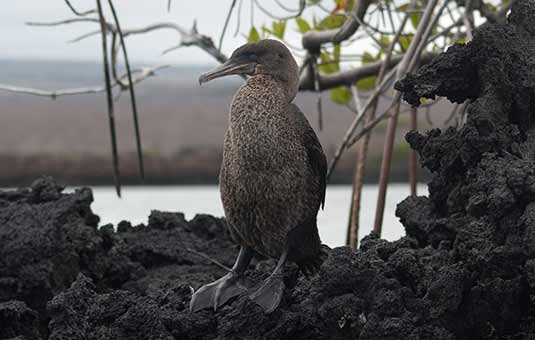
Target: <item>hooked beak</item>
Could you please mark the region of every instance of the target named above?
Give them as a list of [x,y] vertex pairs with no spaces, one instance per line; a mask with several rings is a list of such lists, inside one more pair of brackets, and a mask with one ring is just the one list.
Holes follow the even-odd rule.
[[250,75],[254,73],[257,63],[249,61],[240,61],[229,59],[225,63],[218,67],[210,71],[203,74],[199,77],[199,84],[201,85],[205,83],[214,79],[229,75],[238,75],[245,74]]

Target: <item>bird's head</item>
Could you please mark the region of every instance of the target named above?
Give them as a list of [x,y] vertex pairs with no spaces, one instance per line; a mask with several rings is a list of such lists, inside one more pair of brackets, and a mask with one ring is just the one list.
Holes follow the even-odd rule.
[[234,51],[229,59],[223,64],[215,69],[203,74],[199,78],[199,83],[201,84],[217,78],[229,75],[248,75],[253,77],[259,75],[269,75],[275,79],[283,83],[287,89],[288,95],[292,100],[298,90],[298,67],[296,62],[291,53],[285,45],[277,40],[266,39],[243,45]]

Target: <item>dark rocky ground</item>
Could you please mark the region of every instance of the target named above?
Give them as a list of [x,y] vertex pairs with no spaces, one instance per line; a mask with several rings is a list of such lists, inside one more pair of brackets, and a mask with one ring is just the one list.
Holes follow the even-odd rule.
[[[0,193],[0,339],[297,339],[535,339],[535,117],[535,2],[518,0],[508,23],[481,28],[471,44],[451,48],[429,65],[397,84],[407,100],[416,104],[420,97],[446,96],[456,102],[468,100],[468,120],[461,129],[433,130],[425,135],[410,133],[406,138],[420,154],[422,164],[433,173],[429,197],[408,198],[399,204],[397,213],[405,226],[408,236],[392,243],[373,236],[364,237],[358,252],[342,247],[333,249],[316,277],[306,281],[290,266],[286,273],[287,288],[280,308],[268,315],[245,297],[238,298],[217,312],[208,310],[193,314],[187,312],[191,289],[222,275],[224,271],[194,252],[199,251],[229,266],[238,252],[226,233],[224,221],[208,216],[198,216],[189,222],[179,213],[152,212],[147,226],[132,227],[126,222],[119,224],[115,233],[111,225],[98,228],[98,217],[91,212],[91,190],[83,189],[67,195],[57,183],[47,178],[38,179],[29,189]],[[269,261],[255,261],[247,273],[254,279],[261,279],[273,264]]]

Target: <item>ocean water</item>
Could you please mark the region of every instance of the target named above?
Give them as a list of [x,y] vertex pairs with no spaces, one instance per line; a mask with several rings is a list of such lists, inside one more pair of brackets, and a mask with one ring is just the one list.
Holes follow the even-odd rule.
[[[116,195],[113,187],[93,187],[95,201],[92,205],[93,211],[101,217],[101,225],[108,223],[116,224],[123,220],[129,220],[134,225],[141,223],[146,223],[151,210],[158,210],[184,213],[187,219],[193,218],[196,214],[203,213],[219,216],[223,216],[223,210],[217,186],[185,186],[128,186],[123,188],[123,198],[119,199]],[[345,241],[351,194],[351,185],[331,185],[327,189],[325,209],[318,214],[318,225],[321,238],[324,243],[332,247],[343,245]],[[384,219],[382,237],[391,240],[396,240],[405,234],[403,228],[395,214],[396,205],[409,195],[409,186],[405,184],[391,184],[388,189]],[[377,193],[377,185],[365,185],[363,191],[363,199],[361,211],[361,226],[359,234],[359,239],[368,234],[373,226]],[[421,183],[418,187],[418,195],[427,195],[427,187]]]

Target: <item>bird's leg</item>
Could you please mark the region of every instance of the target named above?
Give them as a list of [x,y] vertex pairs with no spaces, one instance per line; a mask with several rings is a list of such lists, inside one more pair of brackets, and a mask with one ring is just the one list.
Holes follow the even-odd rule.
[[277,308],[280,303],[285,287],[283,279],[282,271],[286,262],[287,255],[287,251],[284,251],[281,256],[274,271],[262,284],[255,292],[250,295],[250,298],[263,308],[266,313],[271,313]]
[[241,246],[239,254],[231,271],[221,278],[209,284],[207,284],[198,289],[193,295],[190,302],[190,311],[195,312],[207,308],[213,308],[215,312],[216,309],[224,304],[230,299],[247,291],[248,289],[248,284],[242,275],[251,261],[253,253],[249,247]]

